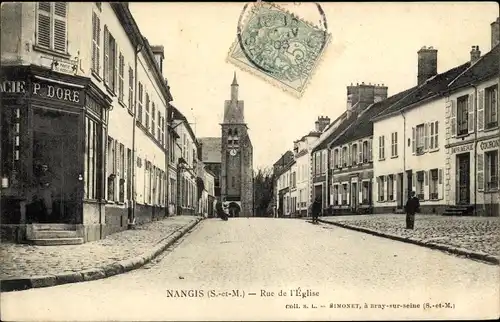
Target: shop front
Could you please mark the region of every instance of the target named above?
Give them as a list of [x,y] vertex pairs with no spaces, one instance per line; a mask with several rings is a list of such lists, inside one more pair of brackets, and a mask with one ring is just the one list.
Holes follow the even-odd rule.
[[1,112],[2,143],[1,147],[2,209],[1,216],[3,237],[8,239],[13,238],[20,241],[26,238],[26,225],[38,223],[84,225],[84,200],[93,199],[98,201],[103,190],[102,172],[103,166],[103,137],[106,133],[107,113],[110,106],[110,100],[90,82],[89,78],[63,74],[35,66],[11,66],[2,68],[0,88],[2,105]]

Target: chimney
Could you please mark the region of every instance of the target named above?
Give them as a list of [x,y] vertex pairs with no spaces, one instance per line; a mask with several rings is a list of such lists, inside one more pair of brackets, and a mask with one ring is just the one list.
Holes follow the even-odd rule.
[[323,132],[323,131],[330,123],[330,118],[326,116],[320,116],[316,122],[315,123],[315,131],[318,132]]
[[388,87],[383,84],[379,85],[378,83],[375,87],[374,92],[374,103],[384,100],[388,97]]
[[479,46],[475,45],[477,46],[472,46],[472,48],[470,52],[470,61],[471,65],[475,63],[481,57],[481,53],[479,49]]
[[500,43],[500,17],[498,17],[495,21],[491,23],[491,47],[492,49],[497,45]]
[[417,84],[419,85],[423,83],[428,79],[436,75],[437,73],[437,50],[432,47],[426,48],[424,45],[418,52],[418,67]]
[[159,45],[157,46],[151,46],[151,48],[157,63],[159,67],[161,73],[163,74],[163,68],[162,70],[163,65],[164,55],[164,46]]

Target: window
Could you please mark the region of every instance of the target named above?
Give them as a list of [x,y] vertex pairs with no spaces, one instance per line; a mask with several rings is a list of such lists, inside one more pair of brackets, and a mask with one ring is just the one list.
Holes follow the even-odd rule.
[[438,144],[438,121],[436,121],[430,123],[430,142],[429,147],[431,150],[436,149],[438,149],[439,145]]
[[367,205],[371,204],[370,203],[370,195],[371,197],[370,188],[370,182],[368,181],[363,181],[362,186],[362,204]]
[[137,117],[137,121],[142,124],[143,104],[143,86],[141,82],[139,82],[138,85],[138,98]]
[[499,181],[498,174],[499,171],[498,166],[499,166],[498,161],[498,149],[493,151],[489,151],[484,154],[485,162],[484,171],[485,169],[485,184],[486,190],[494,190],[498,189],[498,179]]
[[429,182],[429,199],[431,200],[435,200],[439,199],[438,186],[438,173],[439,175],[438,169],[432,169],[431,171],[430,169]]
[[175,143],[176,145],[175,139],[173,135],[174,134],[170,134],[169,133],[168,138],[170,142],[169,146],[170,162],[175,162]]
[[126,187],[127,195],[127,200],[132,200],[132,177],[131,173],[133,164],[132,153],[131,149],[127,149],[127,165],[126,169],[127,173],[126,179],[127,177],[127,189]]
[[118,86],[118,96],[119,102],[124,103],[124,70],[125,66],[124,57],[122,53],[120,51],[119,58],[119,67]]
[[379,136],[379,160],[381,160],[385,159],[385,136]]
[[392,174],[387,176],[387,200],[389,201],[393,201],[395,200],[394,191],[394,174],[393,176]]
[[92,21],[92,71],[98,75],[100,74],[100,36],[101,30],[100,23],[100,19],[96,12],[93,12]]
[[468,106],[468,98],[469,94],[461,97],[460,96],[457,100],[457,134],[458,136],[467,134],[469,132],[468,123],[468,113],[469,115]]
[[170,178],[170,203],[176,203],[176,180],[172,178]]
[[315,175],[319,175],[321,172],[321,167],[320,169],[321,164],[321,160],[320,159],[321,155],[321,151],[315,153],[315,160],[314,158],[315,164]]
[[335,149],[334,152],[334,164],[336,168],[340,168],[339,150],[340,149]]
[[348,154],[347,147],[344,146],[342,149],[342,166],[345,167],[347,166],[347,160]]
[[377,180],[378,186],[378,201],[383,201],[385,200],[384,191],[384,184],[385,184],[384,180],[385,176],[379,176]]
[[133,111],[134,97],[133,88],[134,90],[134,73],[133,69],[129,66],[129,70],[128,73],[129,77],[128,92],[128,107],[129,111]]
[[59,52],[66,53],[67,49],[67,2],[38,2],[37,19],[37,25],[36,40],[38,46]]
[[356,162],[358,155],[357,144],[353,144],[351,147],[351,157],[352,163],[353,165],[357,163],[357,160]]
[[398,155],[398,151],[397,147],[398,141],[397,132],[393,132],[391,135],[391,157],[397,157]]
[[421,124],[416,127],[416,142],[414,142],[414,146],[416,146],[416,153],[419,154],[423,153],[424,151],[425,132],[425,128],[424,124]]
[[85,136],[86,134],[85,143],[84,178],[84,183],[85,199],[97,199],[101,197],[101,193],[99,175],[99,171],[101,164],[99,156],[102,155],[99,153],[101,145],[101,128],[98,123],[87,117],[85,119]]
[[158,109],[157,116],[158,121],[157,132],[157,139],[162,145],[163,143],[162,133],[163,123],[163,118],[162,118],[159,110]]
[[333,205],[338,206],[341,200],[341,199],[339,195],[339,185],[337,184],[336,183],[333,187]]
[[344,184],[342,184],[342,205],[347,205],[348,195],[348,186],[350,186],[346,183]]
[[145,117],[145,121],[144,125],[149,131],[150,127],[150,100],[149,95],[146,91],[146,100]]
[[152,103],[151,120],[151,132],[153,135],[154,136],[156,129],[156,107],[154,102]]
[[111,201],[115,201],[115,189],[116,167],[116,160],[115,147],[116,141],[109,137],[108,136],[107,157],[107,184],[108,192],[107,199]]
[[113,36],[109,32],[106,25],[104,28],[104,81],[107,86],[111,91],[116,92],[117,88],[117,71],[118,67],[117,60],[117,45],[115,40]]
[[366,141],[363,141],[363,145],[361,146],[363,146],[362,151],[363,149],[363,162],[368,162],[369,160],[369,154],[368,156],[369,151],[368,144],[370,142]]
[[119,201],[124,203],[125,199],[125,182],[126,172],[125,153],[125,149],[124,145],[120,143],[119,145],[119,149],[118,153],[119,153],[118,159],[119,169]]
[[484,108],[485,116],[485,128],[487,129],[494,128],[498,126],[498,85],[496,85],[486,88],[484,93],[485,97],[485,104]]
[[416,194],[419,200],[424,200],[424,171],[418,171],[416,174]]

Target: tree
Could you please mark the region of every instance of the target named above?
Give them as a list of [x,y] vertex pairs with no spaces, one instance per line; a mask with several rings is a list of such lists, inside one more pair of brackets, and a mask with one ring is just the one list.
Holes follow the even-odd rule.
[[255,216],[261,217],[265,217],[270,215],[270,210],[272,206],[273,194],[273,184],[274,178],[272,169],[265,168],[258,169],[254,178],[254,198]]

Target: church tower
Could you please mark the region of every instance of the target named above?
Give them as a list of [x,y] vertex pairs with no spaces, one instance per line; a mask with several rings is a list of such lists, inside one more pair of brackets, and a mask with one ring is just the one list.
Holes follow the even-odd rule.
[[221,195],[222,201],[229,205],[230,215],[242,217],[253,216],[254,205],[253,204],[254,197],[253,184],[253,149],[250,138],[248,134],[248,127],[244,119],[244,102],[238,99],[238,91],[239,87],[236,77],[236,72],[231,85],[231,99],[225,101],[223,122],[221,124],[221,129],[222,133],[221,138]]

